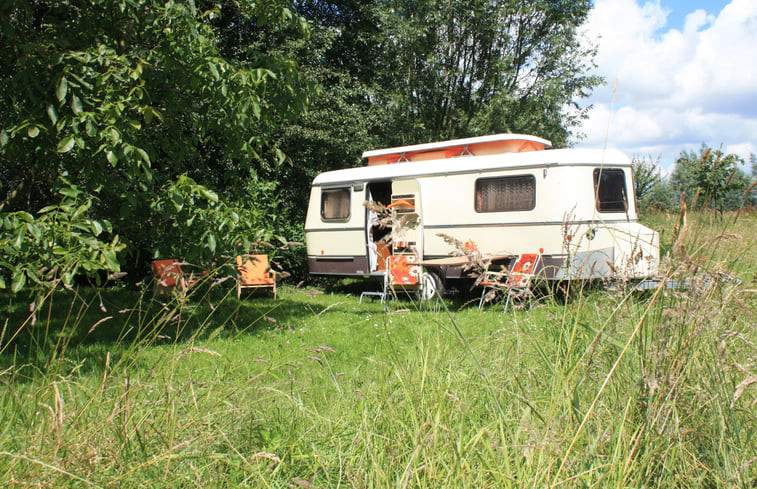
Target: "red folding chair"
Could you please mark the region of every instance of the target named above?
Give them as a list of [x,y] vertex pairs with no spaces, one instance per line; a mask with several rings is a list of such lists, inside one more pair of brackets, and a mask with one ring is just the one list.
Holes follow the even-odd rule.
[[533,278],[536,274],[542,253],[527,253],[519,256],[512,265],[509,271],[504,271],[496,272],[487,270],[481,283],[483,289],[479,305],[479,309],[481,309],[487,297],[487,293],[494,291],[494,294],[501,292],[507,295],[503,313],[507,311],[512,296],[519,296],[530,295],[530,288]]

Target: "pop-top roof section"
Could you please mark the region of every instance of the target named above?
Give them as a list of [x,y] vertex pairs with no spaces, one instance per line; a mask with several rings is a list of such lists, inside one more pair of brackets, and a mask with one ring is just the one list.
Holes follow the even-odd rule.
[[416,162],[468,156],[476,156],[533,151],[538,151],[551,148],[551,141],[531,135],[517,134],[497,134],[492,135],[399,147],[368,151],[364,152],[362,156],[368,159],[368,166],[408,162]]

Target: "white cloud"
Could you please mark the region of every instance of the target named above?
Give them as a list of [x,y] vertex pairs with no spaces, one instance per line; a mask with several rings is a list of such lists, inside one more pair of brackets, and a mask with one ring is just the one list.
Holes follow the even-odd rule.
[[589,100],[594,106],[581,131],[588,136],[578,146],[615,146],[632,155],[660,155],[663,166],[669,167],[682,149],[698,149],[702,142],[715,146],[722,145],[747,159],[757,146],[757,55],[757,3],[753,0],[733,0],[719,12],[694,11],[687,14],[683,30],[666,28],[667,10],[656,0],[640,4],[635,0],[596,0],[594,9],[585,27],[584,37],[598,45],[597,71],[607,79],[607,85],[597,88]]

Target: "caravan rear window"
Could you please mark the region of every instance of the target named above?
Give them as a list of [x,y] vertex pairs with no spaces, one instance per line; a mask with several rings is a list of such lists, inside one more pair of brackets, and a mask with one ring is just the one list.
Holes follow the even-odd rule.
[[350,218],[350,188],[337,188],[335,189],[323,189],[321,195],[321,216],[323,220],[342,220]]
[[483,178],[476,181],[475,194],[475,212],[527,211],[535,208],[535,177],[531,175],[520,175],[520,176],[488,178]]
[[596,207],[599,212],[625,212],[627,209],[627,197],[625,177],[624,171],[620,169],[612,169],[596,168],[593,173]]

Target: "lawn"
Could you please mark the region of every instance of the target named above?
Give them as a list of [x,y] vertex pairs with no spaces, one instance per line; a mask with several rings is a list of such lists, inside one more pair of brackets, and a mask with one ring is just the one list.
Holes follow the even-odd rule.
[[757,385],[755,272],[757,215],[694,216],[681,232],[674,231],[680,216],[656,214],[647,221],[662,234],[668,273],[689,284],[686,290],[575,289],[565,299],[543,295],[528,309],[476,308],[465,296],[449,298],[436,310],[427,310],[407,299],[384,306],[370,299],[359,304],[357,291],[375,286],[364,282],[335,283],[325,289],[284,287],[277,302],[261,290],[238,301],[229,283],[198,289],[197,295],[177,301],[157,301],[130,286],[56,291],[37,307],[34,297],[3,296],[0,365],[0,482],[5,487],[548,487],[753,487],[757,482]]

